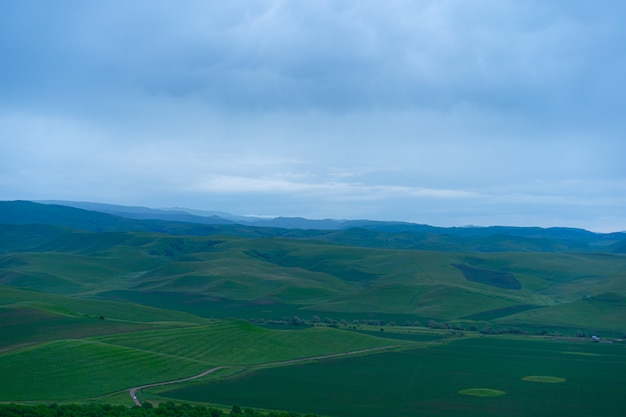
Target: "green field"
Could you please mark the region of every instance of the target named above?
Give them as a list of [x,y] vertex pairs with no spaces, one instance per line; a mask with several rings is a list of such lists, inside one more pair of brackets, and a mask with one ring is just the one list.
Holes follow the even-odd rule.
[[[572,229],[508,228],[437,228],[421,225],[362,221],[345,230],[313,230],[132,220],[95,212],[23,202],[0,202],[0,402],[114,403],[133,406],[128,389],[154,383],[169,384],[138,391],[138,398],[156,403],[173,399],[213,403],[223,409],[237,405],[338,417],[381,415],[498,416],[624,416],[626,411],[621,399],[626,363],[626,272],[625,233],[599,234]],[[171,385],[173,381],[196,376],[214,367],[226,367],[213,374]],[[599,343],[591,343],[591,335],[600,336]]]
[[150,352],[156,352],[204,362],[213,365],[253,365],[316,356],[394,345],[404,345],[404,341],[383,339],[361,334],[322,327],[308,328],[300,330],[269,330],[238,321],[227,321],[208,326],[169,330],[147,331],[115,336],[107,336],[95,338],[100,342]]
[[4,376],[11,375],[0,380],[0,401],[75,401],[103,395],[129,388],[137,384],[180,378],[198,373],[208,366],[204,363],[180,357],[131,349],[85,340],[63,340],[44,344],[31,348],[14,351],[0,356],[0,367]]
[[102,396],[143,384],[173,380],[198,374],[212,367],[221,365],[246,366],[355,351],[382,347],[404,345],[404,341],[383,339],[361,334],[322,327],[287,331],[269,330],[238,321],[226,321],[206,326],[184,327],[156,330],[144,330],[90,338],[62,340],[34,345],[23,348],[19,346],[0,354],[0,368],[4,374],[13,377],[0,379],[0,401],[25,400],[49,400],[68,401]]
[[[270,409],[282,409],[345,417],[369,415],[419,416],[623,416],[626,412],[626,405],[623,401],[623,376],[626,371],[626,347],[622,345],[606,345],[587,343],[567,343],[544,340],[473,338],[428,348],[345,359],[337,359],[311,364],[260,370],[237,379],[171,390],[160,395],[177,400],[239,405]],[[560,383],[534,383],[521,379],[530,375],[554,375],[567,381]],[[463,389],[492,395],[480,396],[459,394]],[[591,355],[570,355],[568,351],[595,354]],[[505,395],[493,396],[496,391],[503,391]]]

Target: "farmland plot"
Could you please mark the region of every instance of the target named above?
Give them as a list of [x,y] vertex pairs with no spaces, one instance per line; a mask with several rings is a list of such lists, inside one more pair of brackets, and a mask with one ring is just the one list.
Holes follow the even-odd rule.
[[353,417],[369,415],[422,416],[546,416],[565,415],[588,416],[626,416],[626,404],[622,401],[624,374],[626,367],[626,348],[622,345],[604,345],[587,342],[569,343],[542,340],[516,339],[474,338],[423,349],[385,353],[354,358],[329,360],[319,363],[261,370],[238,379],[176,389],[163,394],[171,399],[227,404],[315,413],[343,417]]

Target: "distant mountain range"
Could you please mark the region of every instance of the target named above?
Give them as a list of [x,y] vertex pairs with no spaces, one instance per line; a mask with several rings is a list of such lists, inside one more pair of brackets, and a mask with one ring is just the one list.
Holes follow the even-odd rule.
[[79,202],[55,200],[35,201],[36,203],[59,205],[106,213],[128,218],[150,220],[162,220],[180,222],[187,222],[203,224],[237,224],[253,226],[303,229],[336,230],[343,229],[348,221],[342,220],[313,220],[297,217],[285,217],[267,218],[252,216],[240,216],[218,211],[198,210],[183,208],[174,208],[158,209],[136,206],[128,206],[88,202]]
[[[232,215],[227,213],[208,211],[197,211],[179,208],[171,209],[157,209],[88,202],[50,201],[1,201],[0,206],[0,224],[11,225],[40,224],[95,232],[110,231],[139,231],[186,235],[206,236],[220,234],[248,237],[272,236],[319,240],[355,246],[397,249],[415,249],[445,251],[468,251],[491,252],[517,251],[560,252],[603,252],[626,253],[626,233],[595,233],[582,229],[496,226],[488,227],[440,227],[402,222],[359,220],[312,220],[301,218],[278,217],[271,219]],[[37,240],[33,237],[31,244]]]

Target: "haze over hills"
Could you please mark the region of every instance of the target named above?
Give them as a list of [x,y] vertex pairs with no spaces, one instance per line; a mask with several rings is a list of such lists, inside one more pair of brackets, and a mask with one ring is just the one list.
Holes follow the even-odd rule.
[[[426,319],[489,322],[504,326],[540,326],[621,331],[626,310],[626,236],[620,233],[598,234],[578,229],[555,229],[495,227],[489,228],[444,228],[392,222],[343,222],[344,228],[332,230],[295,229],[234,224],[210,224],[134,218],[65,206],[16,201],[0,203],[0,284],[22,290],[34,290],[74,299],[124,301],[146,306],[176,310],[205,317],[276,317],[317,314],[347,318],[384,317],[400,320]],[[21,302],[31,306],[26,292]]]
[[[607,233],[595,233],[582,229],[557,227],[551,228],[494,226],[486,227],[439,227],[403,222],[360,220],[336,220],[332,219],[316,220],[280,217],[269,219],[247,216],[238,216],[220,212],[191,210],[182,208],[172,209],[156,209],[144,207],[133,207],[89,202],[45,201],[47,205],[78,208],[90,211],[109,214],[126,219],[166,221],[176,223],[192,223],[206,225],[239,225],[278,229],[302,229],[301,237],[314,237],[347,244],[381,247],[446,250],[472,250],[489,251],[512,250],[553,251],[613,251],[612,245],[619,245],[626,237],[625,232]],[[144,230],[161,231],[168,223],[130,222],[109,217],[95,223],[91,219],[91,224],[122,230]],[[20,213],[15,217],[16,221],[24,221],[31,216],[39,216],[36,205],[19,209]],[[210,234],[214,231],[197,227],[193,232],[190,227],[178,226],[181,233]],[[291,232],[274,230],[270,234],[296,236]],[[76,212],[76,218],[85,218],[95,215]],[[167,232],[176,232],[171,226]],[[237,232],[230,230],[236,233],[244,233],[241,229]],[[343,233],[352,229],[360,230]],[[63,219],[58,224],[65,224]],[[78,228],[86,227],[85,223]]]
[[181,208],[156,209],[144,207],[136,207],[88,202],[77,202],[57,200],[49,200],[45,201],[36,201],[39,203],[60,205],[113,214],[128,218],[179,221],[208,224],[231,224],[235,223],[248,225],[289,228],[333,230],[344,228],[349,221],[328,219],[324,220],[313,220],[295,217],[279,217],[271,218],[252,216],[240,216],[217,211],[197,210]]
[[[217,211],[188,209],[179,207],[158,209],[138,206],[128,206],[91,202],[80,202],[60,200],[33,201],[44,204],[59,205],[112,214],[127,218],[180,221],[208,224],[236,223],[240,224],[273,227],[326,230],[338,230],[359,227],[392,231],[413,231],[436,230],[460,236],[481,236],[498,233],[526,236],[549,235],[562,237],[598,234],[583,229],[559,227],[548,228],[528,227],[495,226],[437,227],[406,222],[388,221],[325,219],[319,219],[313,220],[300,217],[275,217],[271,218],[254,216],[243,216]],[[599,233],[599,235],[609,236],[614,233]],[[615,232],[623,234],[626,236],[626,232]]]

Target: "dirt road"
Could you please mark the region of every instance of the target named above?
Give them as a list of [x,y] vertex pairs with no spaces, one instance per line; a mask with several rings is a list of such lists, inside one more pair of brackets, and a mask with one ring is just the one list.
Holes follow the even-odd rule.
[[141,402],[138,400],[136,395],[138,390],[158,386],[178,383],[200,378],[221,369],[229,368],[229,366],[217,366],[201,373],[197,375],[181,379],[156,383],[148,384],[132,388],[129,391],[131,397],[136,405],[141,406]]
[[[398,347],[400,345],[394,345],[390,346],[387,346],[334,354],[296,359],[255,365],[251,366],[251,368],[259,368],[292,364],[309,361],[327,359],[374,352],[380,350],[386,350]],[[221,369],[231,368],[234,366],[216,366],[197,375],[181,379],[148,384],[132,388],[129,391],[130,396],[136,405],[141,406],[141,402],[137,398],[137,392],[141,389],[184,382],[200,378]]]

